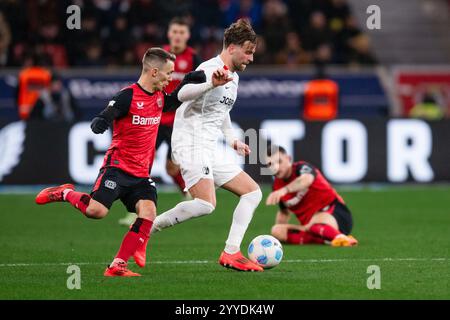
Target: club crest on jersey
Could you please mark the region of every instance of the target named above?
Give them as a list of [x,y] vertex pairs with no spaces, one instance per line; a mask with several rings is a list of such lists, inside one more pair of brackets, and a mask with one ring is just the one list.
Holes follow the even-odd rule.
[[113,190],[115,189],[117,185],[116,182],[110,180],[106,180],[104,184],[106,188]]
[[206,175],[208,175],[210,171],[209,167],[206,166],[202,168],[203,173]]
[[161,98],[159,97],[157,100],[157,104],[159,108],[162,108],[163,104],[163,102]]

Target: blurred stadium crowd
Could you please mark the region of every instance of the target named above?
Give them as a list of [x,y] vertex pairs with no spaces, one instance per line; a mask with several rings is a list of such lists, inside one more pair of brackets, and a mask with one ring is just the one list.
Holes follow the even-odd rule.
[[[43,64],[55,67],[109,67],[136,66],[147,48],[165,43],[167,23],[175,16],[185,17],[191,24],[191,44],[204,61],[221,51],[223,28],[241,17],[248,17],[259,35],[259,43],[255,58],[255,64],[276,64],[292,66],[310,64],[372,65],[377,62],[371,53],[368,37],[361,31],[346,0],[93,0],[43,0],[37,1],[15,0],[1,0],[0,5],[0,66],[13,67],[28,66],[36,57]],[[79,5],[81,9],[81,30],[70,30],[66,27],[67,7],[73,4]]]

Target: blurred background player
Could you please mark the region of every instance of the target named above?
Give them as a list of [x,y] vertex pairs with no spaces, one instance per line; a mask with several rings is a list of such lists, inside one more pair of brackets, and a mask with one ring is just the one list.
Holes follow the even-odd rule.
[[[190,38],[190,31],[188,21],[179,17],[175,17],[169,23],[167,34],[169,44],[162,46],[165,50],[172,53],[176,56],[174,73],[172,75],[172,80],[165,89],[165,92],[170,94],[180,83],[184,77],[186,73],[195,70],[200,63],[200,61],[193,48],[187,45]],[[171,156],[172,152],[171,143],[171,139],[173,128],[173,124],[175,117],[175,111],[163,112],[156,142],[156,150],[160,147],[162,143],[166,142],[169,146],[166,159],[166,171],[177,185],[184,196],[189,197],[189,193],[185,191],[185,184],[181,174],[179,166],[173,162]],[[119,224],[126,226],[130,226],[137,217],[134,213],[129,212],[126,216],[119,220]]]
[[139,80],[135,83],[123,89],[111,100],[106,108],[96,117],[92,120],[91,129],[95,134],[104,133],[111,125],[113,129],[113,136],[111,144],[104,157],[104,161],[90,195],[82,192],[77,192],[72,184],[67,184],[42,190],[36,197],[36,204],[42,204],[65,201],[69,203],[89,218],[100,219],[106,216],[113,203],[119,198],[129,211],[137,213],[138,217],[124,238],[121,246],[113,261],[104,272],[104,276],[141,276],[128,269],[127,262],[132,255],[136,263],[141,267],[145,266],[145,250],[150,234],[151,227],[156,216],[157,191],[154,183],[148,175],[154,161],[156,138],[161,115],[164,110],[177,107],[181,104],[176,97],[178,89],[174,91],[172,95],[165,94],[162,90],[170,82],[174,67],[175,56],[160,48],[151,48],[145,54],[142,61],[142,71]]
[[[349,235],[352,229],[352,216],[343,199],[334,189],[317,168],[304,161],[293,162],[291,158],[282,147],[273,146],[268,149],[267,164],[274,176],[273,189],[266,201],[266,205],[274,205],[278,204],[280,208],[276,216],[276,220],[271,232],[274,237],[285,243],[296,244],[330,244],[334,246],[352,246],[357,245],[358,241]],[[288,224],[292,213],[296,216],[300,224]]]
[[241,198],[233,214],[233,219],[226,245],[218,261],[222,266],[242,271],[263,271],[262,267],[245,258],[240,251],[240,246],[254,212],[263,195],[257,183],[235,163],[227,163],[222,154],[216,150],[218,140],[223,133],[228,144],[234,148],[240,155],[248,155],[250,151],[249,146],[234,137],[229,113],[236,101],[239,78],[237,71],[244,71],[247,65],[252,62],[256,46],[256,34],[247,20],[240,19],[225,30],[222,52],[217,56],[201,64],[196,70],[203,70],[206,75],[207,83],[187,85],[177,96],[184,102],[176,114],[172,139],[173,155],[175,161],[180,164],[182,174],[193,200],[181,202],[171,210],[165,212],[156,218],[152,233],[190,219],[209,214],[214,211],[216,204],[215,186],[222,187]]

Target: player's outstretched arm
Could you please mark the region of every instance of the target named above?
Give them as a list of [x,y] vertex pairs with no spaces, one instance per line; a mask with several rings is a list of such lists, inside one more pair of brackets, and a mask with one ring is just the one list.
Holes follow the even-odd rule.
[[128,113],[131,104],[133,92],[134,89],[128,88],[121,91],[109,102],[107,107],[98,115],[92,120],[91,125],[91,130],[96,134],[101,134],[105,132],[111,125],[114,120],[124,116]]
[[304,173],[293,181],[284,187],[275,191],[270,193],[266,201],[266,205],[274,205],[279,203],[281,198],[285,195],[289,193],[299,192],[302,191],[306,191],[309,187],[314,181],[315,177],[312,173]]
[[187,73],[181,82],[174,91],[170,94],[164,96],[164,100],[165,100],[163,112],[171,111],[176,109],[183,103],[178,98],[178,93],[185,85],[190,84],[198,84],[206,82],[206,76],[203,70],[194,71]]
[[228,76],[228,71],[222,69],[218,69],[212,73],[211,78],[204,83],[198,84],[187,84],[179,91],[178,96],[178,100],[182,102],[190,101],[195,100],[201,96],[208,91],[218,86],[223,85],[234,79]]

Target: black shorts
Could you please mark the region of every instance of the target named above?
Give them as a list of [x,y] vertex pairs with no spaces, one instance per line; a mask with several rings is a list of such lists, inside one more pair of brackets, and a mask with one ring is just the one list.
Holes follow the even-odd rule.
[[334,209],[332,213],[336,220],[340,231],[346,235],[350,234],[353,226],[352,216],[350,211],[347,206],[336,199],[331,205],[335,205]]
[[171,160],[171,155],[172,151],[171,146],[171,138],[173,130],[173,127],[171,126],[164,125],[160,125],[158,131],[156,142],[155,150],[157,150],[163,142],[167,143],[169,147],[167,154],[167,159]]
[[90,196],[95,200],[101,203],[106,207],[110,209],[115,200],[120,199],[129,212],[136,212],[136,203],[140,200],[152,200],[157,206],[157,191],[154,182],[148,178],[139,178],[130,175],[118,168],[111,167],[100,168],[100,171]]

